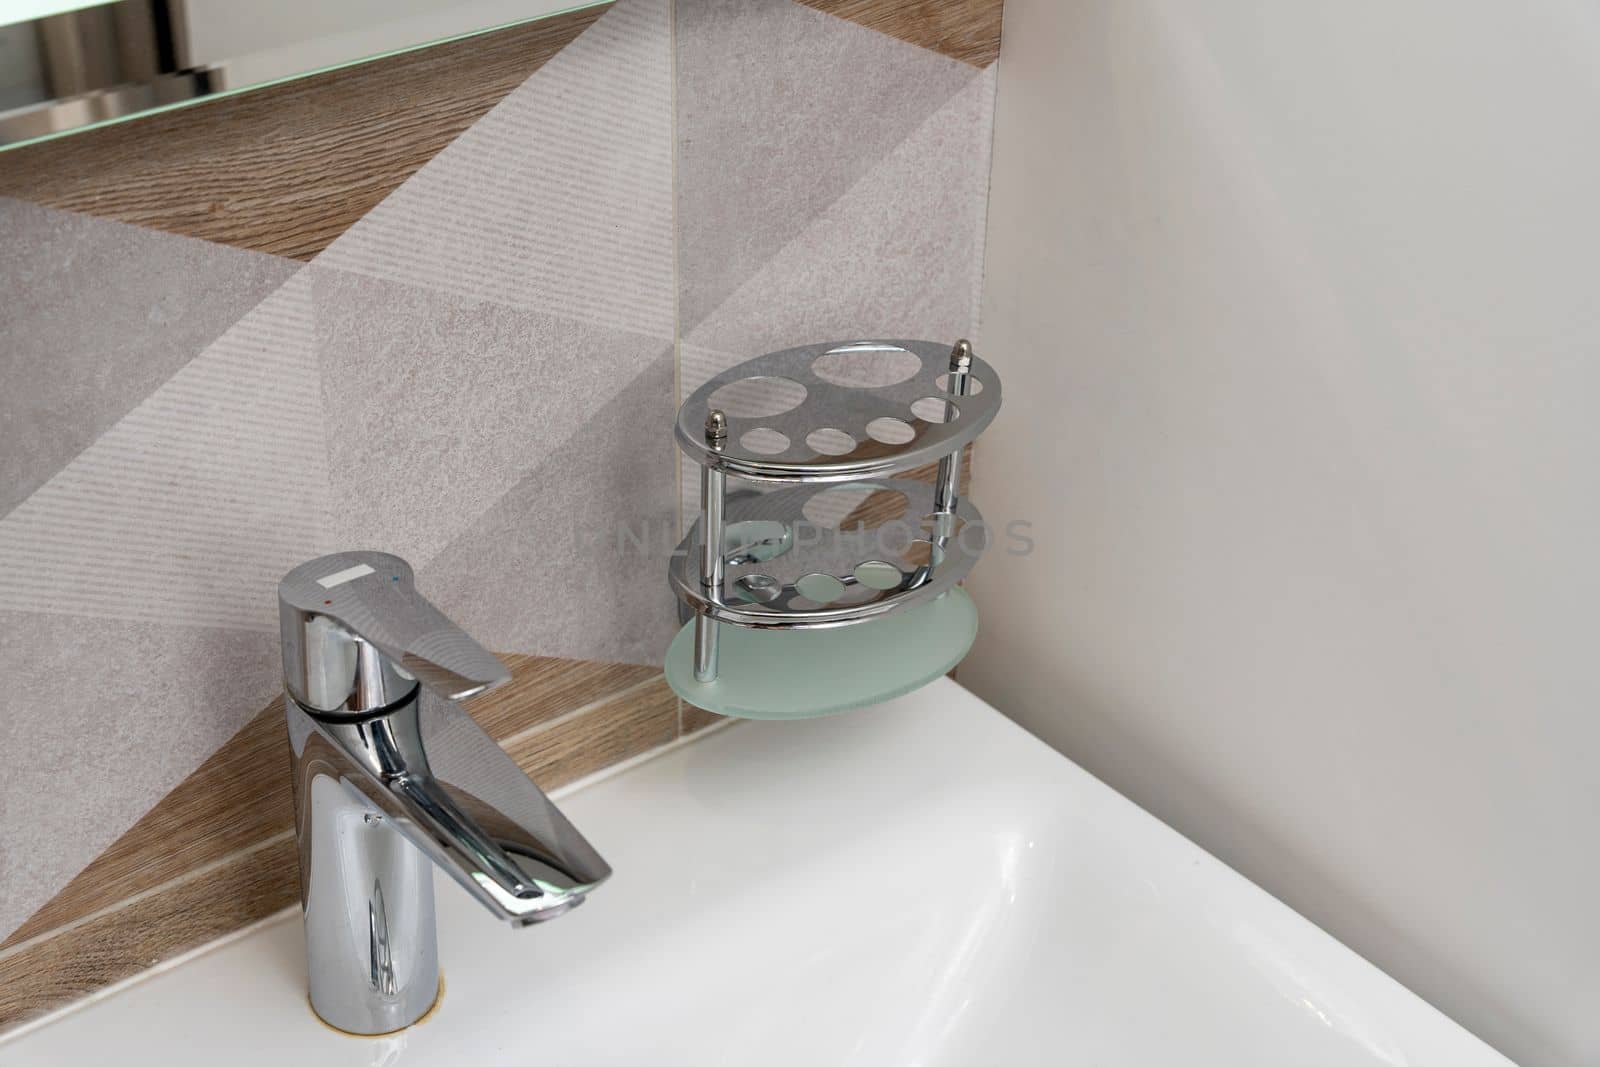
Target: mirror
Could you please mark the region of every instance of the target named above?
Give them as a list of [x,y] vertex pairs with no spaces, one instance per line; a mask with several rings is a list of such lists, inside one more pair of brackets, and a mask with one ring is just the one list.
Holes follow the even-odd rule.
[[0,149],[446,41],[595,5],[601,0],[297,0],[131,0],[85,5],[79,0],[0,0]]

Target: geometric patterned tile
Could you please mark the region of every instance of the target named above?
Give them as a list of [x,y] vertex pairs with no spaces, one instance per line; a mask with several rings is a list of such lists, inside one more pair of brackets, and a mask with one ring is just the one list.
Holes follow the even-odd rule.
[[[594,323],[484,302],[326,268],[318,261],[305,268],[312,279],[332,496],[325,526],[330,546],[384,548],[421,567],[536,469],[551,483],[581,478],[546,465],[552,453],[577,434],[596,443],[620,429],[634,459],[671,445],[665,437],[648,440],[622,426],[597,426],[593,418],[671,345],[670,337],[637,334]],[[663,402],[672,402],[669,378]],[[544,651],[499,645],[509,651]]]
[[1002,25],[1002,0],[800,0],[803,4],[979,67],[989,67],[998,58]]
[[[677,5],[678,209],[682,330],[689,334],[730,294],[978,74],[971,66],[788,0],[698,0]],[[810,296],[802,291],[771,295],[785,301],[804,301]]]
[[[805,343],[867,336],[923,338],[948,341],[977,333],[986,214],[990,128],[995,78],[993,68],[971,74],[968,83],[753,273],[685,337],[680,348],[679,386],[685,396],[710,378],[754,355]],[[682,496],[686,517],[698,507],[698,470],[687,460],[682,467]]]
[[[0,930],[2,940],[262,708],[280,686],[276,633],[0,610],[0,678],[4,678],[9,700],[0,721],[0,749],[8,759],[0,780]],[[261,773],[288,773],[274,766]]]
[[0,516],[5,515],[299,268],[294,261],[0,198],[0,292],[0,338]]
[[622,0],[325,250],[317,261],[326,266],[460,296],[670,339],[674,323],[672,199],[672,73],[671,28],[668,0]]
[[179,370],[0,521],[0,609],[158,622],[169,625],[273,630],[276,625],[275,585],[284,572],[316,548],[327,485],[320,393],[311,339],[309,290],[304,276],[296,275]]
[[976,331],[980,293],[994,71],[974,72],[968,83],[753,272],[693,329],[686,332],[682,388],[690,392],[715,373],[754,355],[807,342],[865,335],[950,340]]
[[[209,97],[203,106],[169,110],[7,150],[0,171],[0,194],[29,202],[303,261],[309,260],[526,79],[602,13],[602,8],[589,7],[230,95]],[[304,26],[307,41],[317,30]]]
[[671,435],[675,412],[672,351],[664,345],[633,379],[564,441],[544,454],[541,463],[419,571],[419,579],[443,607],[489,647],[510,651],[609,662],[659,664],[677,625],[675,605],[667,591],[666,573],[677,530],[675,456]]
[[[183,241],[0,203],[0,221],[23,219],[43,241],[0,276],[28,296],[0,309],[30,344],[7,352],[28,401],[0,400],[0,431],[31,446],[0,465],[18,500],[0,500],[0,674],[24,701],[0,718],[0,750],[23,754],[0,780],[0,937],[24,920],[269,701],[278,687],[273,587],[290,565],[329,548],[383,547],[411,558],[426,592],[491,648],[574,660],[656,664],[677,624],[664,573],[676,533],[675,344],[683,311],[685,371],[692,379],[727,360],[817,337],[889,332],[941,337],[972,332],[991,74],[786,0],[622,0],[297,274],[280,261],[192,242],[164,247],[150,282],[136,270],[145,240]],[[79,322],[59,348],[51,318],[76,317],[102,296],[105,322]],[[56,768],[70,765],[89,787],[67,795],[52,787]],[[940,20],[938,37],[967,60],[987,30],[964,43]],[[33,260],[62,275],[58,300]],[[871,15],[862,4],[828,3],[851,18]],[[59,263],[67,234],[85,259]]]

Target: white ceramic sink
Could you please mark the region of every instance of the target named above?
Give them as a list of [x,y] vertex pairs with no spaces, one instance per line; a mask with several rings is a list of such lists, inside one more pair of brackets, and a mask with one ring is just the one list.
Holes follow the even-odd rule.
[[287,1067],[358,1064],[769,1065],[1297,1065],[1503,1065],[1508,1062],[1340,944],[945,679],[886,706],[834,719],[738,725],[564,796],[562,806],[617,869],[614,878],[574,914],[526,931],[504,928],[443,878],[437,887],[445,994],[437,1012],[409,1031],[386,1038],[353,1038],[323,1028],[306,1005],[299,916],[287,916],[188,962],[23,1033],[0,1047],[3,1065],[219,1063]]

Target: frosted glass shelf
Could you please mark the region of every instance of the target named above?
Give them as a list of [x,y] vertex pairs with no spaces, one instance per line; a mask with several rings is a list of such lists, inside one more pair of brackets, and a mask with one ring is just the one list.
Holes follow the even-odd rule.
[[[958,585],[989,542],[981,517],[960,491],[961,451],[992,421],[1001,403],[1001,382],[964,339],[949,345],[915,339],[811,344],[756,357],[716,375],[692,393],[679,410],[675,434],[680,449],[700,466],[700,515],[669,566],[669,583],[694,616],[673,639],[665,666],[669,683],[684,700],[713,712],[745,718],[786,719],[834,714],[908,693],[951,669],[968,652],[976,633],[976,610]],[[931,482],[889,475],[936,463]],[[771,491],[729,490],[729,478],[772,485]]]
[[977,632],[977,611],[966,591],[958,587],[932,600],[865,623],[841,627],[801,630],[762,630],[720,625],[721,669],[716,680],[702,683],[694,675],[694,621],[687,623],[672,640],[664,671],[671,686],[683,700],[717,714],[753,719],[794,719],[830,715],[878,703],[914,690],[952,669],[969,651]]

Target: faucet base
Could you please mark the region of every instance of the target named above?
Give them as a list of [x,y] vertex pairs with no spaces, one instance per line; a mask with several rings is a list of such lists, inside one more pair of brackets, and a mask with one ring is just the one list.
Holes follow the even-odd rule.
[[329,1030],[344,1036],[358,1038],[381,1038],[395,1035],[425,1023],[439,1010],[444,997],[445,983],[441,973],[439,986],[433,1004],[414,1022],[398,1029],[376,1033],[369,1033],[345,1030],[334,1025],[315,1012],[313,1006],[313,1014],[317,1021]]
[[330,1026],[353,1035],[378,1035],[402,1029],[424,1017],[438,999],[440,984],[434,914],[432,863],[348,784],[329,774],[314,774],[308,784],[315,818],[309,834],[310,849],[302,848],[303,878],[306,889],[304,909],[310,1002],[315,1013]]
[[609,866],[511,758],[457,703],[511,679],[508,669],[417,593],[408,563],[384,552],[347,552],[321,557],[293,569],[279,584],[280,632],[311,1007],[331,1027],[362,1036],[392,1033],[423,1019],[441,995],[432,886],[435,865],[499,918],[519,925],[565,913],[612,873]]

